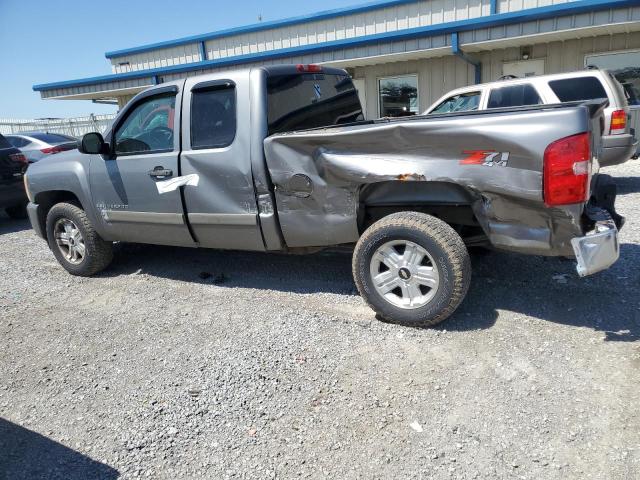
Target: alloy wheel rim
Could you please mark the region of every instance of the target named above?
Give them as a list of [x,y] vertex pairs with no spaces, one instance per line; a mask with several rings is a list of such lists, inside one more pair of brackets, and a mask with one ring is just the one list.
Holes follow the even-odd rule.
[[85,256],[86,250],[85,242],[80,231],[74,222],[66,218],[62,218],[57,220],[54,226],[54,235],[56,243],[65,260],[72,264],[77,265],[83,262]]
[[395,306],[405,309],[417,309],[429,303],[436,294],[439,284],[439,271],[436,263],[428,251],[416,243],[406,240],[393,240],[382,245],[375,251],[370,263],[370,274],[373,285],[378,294]]

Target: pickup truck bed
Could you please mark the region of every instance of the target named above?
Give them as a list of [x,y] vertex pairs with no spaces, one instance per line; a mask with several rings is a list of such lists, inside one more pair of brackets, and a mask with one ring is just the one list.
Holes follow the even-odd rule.
[[[270,175],[275,185],[280,223],[288,247],[326,245],[356,242],[364,225],[358,223],[359,209],[370,207],[389,207],[407,203],[472,207],[475,218],[494,247],[530,254],[551,255],[573,255],[570,239],[583,233],[582,216],[585,206],[580,204],[551,208],[545,206],[543,196],[543,160],[545,149],[555,140],[598,128],[599,104],[578,103],[491,110],[467,113],[382,120],[271,136],[265,140],[265,152]],[[304,183],[291,184],[296,172],[309,178]],[[598,150],[599,135],[592,135],[594,152]]]

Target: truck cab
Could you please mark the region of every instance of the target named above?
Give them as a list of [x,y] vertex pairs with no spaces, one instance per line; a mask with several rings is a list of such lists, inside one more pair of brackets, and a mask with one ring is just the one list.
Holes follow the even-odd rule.
[[[230,71],[189,78],[152,87],[139,94],[127,104],[104,135],[100,154],[67,156],[74,164],[78,184],[85,183],[84,188],[74,188],[80,204],[93,206],[95,228],[104,239],[143,243],[214,248],[230,248],[261,251],[282,249],[283,245],[277,222],[273,194],[264,156],[263,140],[273,133],[354,122],[363,118],[356,89],[344,70],[302,65],[292,65]],[[158,193],[158,185],[170,179],[198,176],[199,188],[174,188]],[[39,212],[37,225],[44,225],[43,212]],[[59,155],[57,168],[64,168]]]

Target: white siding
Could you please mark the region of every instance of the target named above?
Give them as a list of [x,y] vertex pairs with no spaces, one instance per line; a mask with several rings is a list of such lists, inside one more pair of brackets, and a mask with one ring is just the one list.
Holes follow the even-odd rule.
[[234,56],[323,43],[338,40],[349,39],[369,35],[388,33],[413,28],[434,25],[440,23],[462,20],[484,16],[490,13],[490,0],[478,0],[470,2],[466,0],[431,0],[384,8],[373,11],[348,15],[337,18],[322,20],[210,40],[206,42],[207,57],[212,60]]
[[[269,51],[318,44],[376,34],[380,34],[485,16],[490,15],[490,0],[427,0],[333,18],[268,29],[262,31],[239,34],[205,41],[207,59],[218,59]],[[118,57],[111,60],[113,74],[202,61],[199,42]]]
[[[358,67],[353,70],[354,78],[364,80],[366,93],[366,109],[368,118],[376,118],[378,114],[378,79],[382,77],[410,74],[418,74],[419,111],[424,111],[435,101],[450,90],[473,84],[474,80],[474,68],[459,58],[452,56],[411,61],[390,63],[365,67]],[[589,54],[640,48],[640,31],[635,33],[610,35],[532,45],[530,49],[530,59],[545,59],[545,73],[559,73],[583,69],[585,56]],[[478,54],[478,58],[482,61],[482,82],[495,81],[503,75],[502,68],[503,63],[521,60],[521,48],[496,49]]]
[[580,1],[578,0],[498,0],[498,13],[504,13],[518,11],[520,10],[534,8],[566,3],[573,1]]
[[189,44],[130,55],[110,59],[113,73],[124,73],[133,71],[146,70],[150,69],[202,61],[199,43]]

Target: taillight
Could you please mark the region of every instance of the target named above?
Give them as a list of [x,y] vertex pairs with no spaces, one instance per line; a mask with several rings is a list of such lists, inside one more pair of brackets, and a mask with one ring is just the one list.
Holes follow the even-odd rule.
[[558,140],[550,144],[546,149],[544,155],[543,181],[544,201],[547,206],[555,206],[582,203],[588,199],[589,193],[589,180],[591,164],[590,134],[585,132]]
[[28,161],[24,154],[20,153],[15,153],[17,154],[10,154],[9,157],[12,161],[20,163],[28,164]]
[[41,149],[40,151],[45,154],[53,154],[61,152],[65,150],[65,149],[59,146],[53,146],[55,147],[50,147]]
[[620,134],[624,134],[626,131],[627,113],[623,110],[617,110],[613,111],[611,116],[610,133],[611,135]]
[[297,64],[296,68],[298,72],[311,73],[315,73],[322,72],[322,67],[318,65],[312,64],[304,65],[306,64]]

